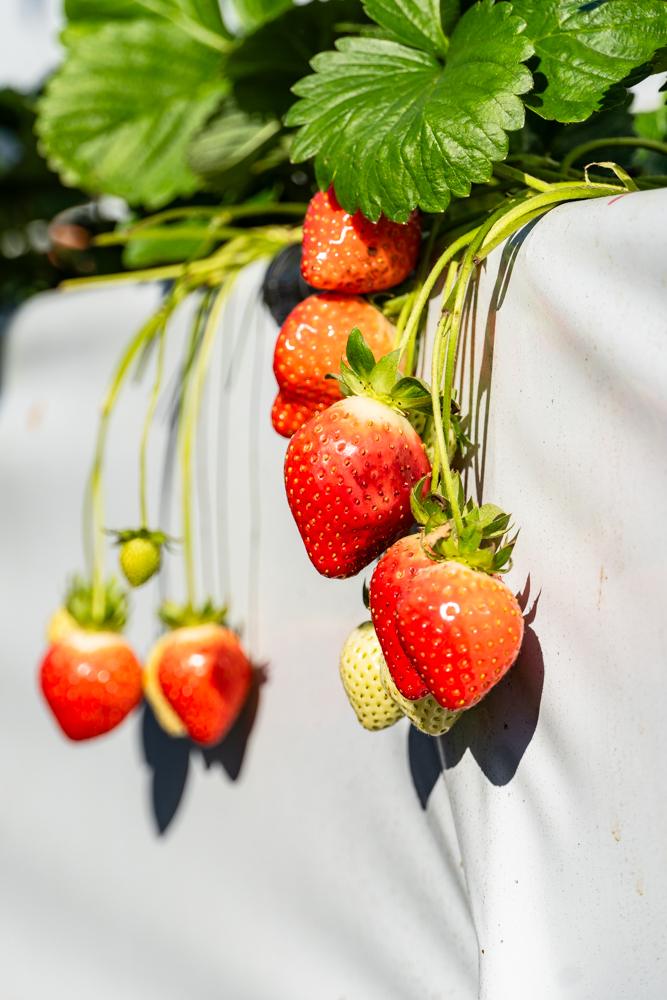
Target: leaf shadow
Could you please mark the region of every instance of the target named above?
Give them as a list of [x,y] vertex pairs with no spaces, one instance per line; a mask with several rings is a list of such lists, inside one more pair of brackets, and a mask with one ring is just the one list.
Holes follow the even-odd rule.
[[172,737],[161,728],[148,702],[144,703],[142,723],[142,745],[145,760],[152,773],[151,792],[151,807],[158,834],[163,835],[171,824],[183,799],[192,755],[201,754],[207,769],[218,763],[229,779],[235,782],[240,777],[250,735],[255,722],[259,706],[261,688],[267,680],[266,666],[261,665],[253,667],[253,678],[251,688],[245,703],[235,723],[221,742],[214,747],[201,747],[186,737]]
[[467,293],[460,356],[459,393],[462,400],[466,367],[469,372],[469,382],[467,390],[467,408],[465,430],[475,443],[455,466],[463,475],[466,492],[470,492],[471,484],[469,480],[472,475],[477,502],[484,503],[484,487],[487,468],[487,453],[497,316],[504,302],[518,254],[525,240],[541,219],[537,218],[525,225],[507,240],[502,251],[498,272],[488,308],[478,376],[475,375],[476,357],[476,344],[475,329],[477,321],[478,295],[478,277],[471,282]]

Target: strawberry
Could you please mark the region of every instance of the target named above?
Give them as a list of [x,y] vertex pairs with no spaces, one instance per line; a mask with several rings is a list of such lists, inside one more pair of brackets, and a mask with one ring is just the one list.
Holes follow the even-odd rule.
[[181,719],[167,699],[160,685],[158,674],[163,654],[170,643],[173,632],[167,632],[158,639],[151,649],[145,663],[142,675],[142,683],[144,695],[150,705],[159,724],[165,732],[174,737],[184,737],[189,734]]
[[399,540],[389,549],[376,566],[371,581],[369,594],[371,615],[388,669],[401,695],[413,702],[428,697],[429,689],[403,650],[396,631],[396,606],[407,586],[417,573],[434,565],[423,550],[420,535],[411,535]]
[[62,640],[72,631],[78,627],[76,621],[68,611],[66,607],[62,606],[54,613],[48,623],[46,631],[46,635],[48,642],[52,645]]
[[162,532],[153,532],[143,527],[138,529],[126,529],[122,531],[112,532],[116,537],[116,544],[120,546],[120,564],[125,577],[132,587],[138,587],[146,582],[159,570],[161,563],[161,549],[170,539]]
[[330,404],[328,400],[318,405],[305,401],[300,397],[285,390],[280,390],[273,404],[271,416],[272,424],[277,433],[285,437],[291,437],[296,431]]
[[[176,716],[192,739],[199,744],[211,746],[220,742],[236,720],[250,690],[252,679],[252,667],[234,632],[218,623],[223,614],[215,613],[209,606],[198,614],[187,608],[175,615],[173,607],[169,606],[160,612],[164,620],[171,623],[192,621],[198,624],[180,624],[160,639],[149,657],[150,667],[145,686],[149,691],[156,680],[161,693],[173,714],[157,710],[158,721],[173,735],[183,734],[176,725]],[[151,705],[166,708],[161,699],[151,698]]]
[[357,328],[350,335],[346,348],[349,364],[341,363],[341,389],[354,395],[336,403],[304,425],[291,439],[285,459],[285,480],[288,502],[312,563],[322,575],[342,578],[353,576],[408,530],[413,522],[409,499],[412,487],[430,468],[421,440],[401,411],[404,407],[417,406],[430,399],[427,388],[416,379],[404,378],[396,382],[398,352],[393,352],[377,362]]
[[412,723],[417,728],[428,735],[436,736],[444,735],[450,729],[460,716],[461,712],[452,712],[442,707],[431,694],[415,701],[403,697],[395,684],[387,665],[383,657],[380,668],[380,681],[385,691]]
[[96,623],[92,615],[92,589],[77,577],[69,593],[66,608],[61,608],[51,620],[48,633],[53,642],[40,666],[40,682],[45,698],[63,731],[71,740],[82,740],[98,736],[116,727],[141,700],[141,668],[132,650],[117,630],[123,627],[125,620],[125,596],[112,581],[106,588],[103,621]]
[[514,541],[502,545],[510,517],[491,504],[480,508],[470,500],[464,507],[460,481],[457,476],[455,486],[459,494],[460,525],[457,529],[449,502],[433,493],[424,500],[413,491],[412,508],[418,520],[426,526],[423,544],[432,557],[432,565],[417,572],[403,590],[395,606],[396,633],[403,650],[440,705],[451,711],[466,709],[478,702],[505,674],[517,657],[523,637],[523,620],[516,599],[498,576],[509,564]]
[[282,435],[288,437],[317,413],[343,397],[335,381],[325,379],[326,375],[337,370],[341,358],[344,354],[349,333],[355,326],[359,328],[372,349],[381,354],[389,352],[393,345],[395,329],[381,312],[361,298],[337,293],[328,293],[309,297],[294,308],[283,325],[275,347],[273,368],[280,390],[272,414],[273,427]]
[[396,703],[387,693],[381,684],[380,673],[383,663],[382,654],[372,622],[364,622],[349,635],[342,649],[340,659],[340,674],[348,698],[362,726],[368,730],[375,731],[390,727],[402,717],[403,713]]
[[402,646],[439,704],[452,711],[471,707],[501,679],[517,657],[523,636],[523,621],[517,601],[505,584],[491,576],[456,561],[443,561],[417,574],[396,606],[397,631]]
[[317,289],[342,291],[351,294],[366,293],[390,288],[402,281],[413,271],[419,254],[421,239],[421,226],[418,214],[414,211],[406,224],[393,223],[382,215],[377,223],[370,222],[358,211],[352,216],[339,205],[332,185],[327,192],[318,192],[310,202],[304,221],[303,238],[302,275],[306,282]]

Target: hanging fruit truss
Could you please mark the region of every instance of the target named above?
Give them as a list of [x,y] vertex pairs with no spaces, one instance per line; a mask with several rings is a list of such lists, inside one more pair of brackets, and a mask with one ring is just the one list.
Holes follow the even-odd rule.
[[[145,694],[163,730],[206,747],[220,743],[236,719],[252,685],[251,662],[213,595],[197,593],[192,469],[204,389],[231,288],[242,269],[259,259],[271,265],[263,293],[283,322],[272,358],[278,395],[264,417],[288,442],[284,474],[286,497],[314,571],[331,578],[350,578],[376,562],[365,598],[371,616],[346,639],[339,664],[344,689],[363,727],[382,730],[404,716],[425,733],[441,735],[492,689],[517,660],[524,632],[521,611],[503,576],[510,568],[517,532],[508,513],[466,495],[457,469],[471,444],[453,386],[468,289],[483,261],[513,233],[562,204],[597,198],[613,198],[666,186],[667,146],[657,117],[632,124],[627,87],[667,66],[667,5],[659,0],[464,2],[369,0],[364,8],[342,0],[300,8],[239,7],[246,19],[244,38],[234,38],[212,8],[160,5],[163,14],[131,17],[69,34],[70,58],[48,87],[38,127],[49,160],[69,182],[155,208],[217,183],[218,203],[182,204],[124,222],[96,243],[124,246],[127,272],[68,284],[167,280],[164,302],[126,346],[103,401],[90,488],[94,545],[90,577],[76,580],[48,629],[51,646],[40,669],[43,691],[64,732],[73,739],[92,738],[117,726]],[[75,72],[98,73],[102,43],[132,52],[161,42],[186,61],[169,85],[187,91],[194,109],[180,121],[180,146],[160,161],[157,142],[142,149],[145,171],[134,162],[141,109],[127,110],[125,163],[94,153],[103,139],[111,151],[120,149],[120,125],[91,143],[83,120],[74,144],[65,123],[77,94]],[[198,301],[182,364],[177,413],[181,516],[178,538],[170,538],[148,511],[146,454],[162,380],[171,314],[188,295]],[[124,384],[153,344],[154,384],[139,442],[140,461],[137,521],[123,527],[106,524],[103,477],[108,424]],[[182,556],[186,599],[158,609],[165,629],[142,668],[122,637],[128,596],[105,567],[110,543],[118,546],[122,575],[135,588],[159,572],[165,545]],[[325,21],[328,51],[310,50],[312,73],[294,56],[292,77],[271,76],[272,50],[286,31],[309,41],[317,16]],[[425,337],[428,307],[439,302],[434,337]],[[167,110],[144,112],[159,130]],[[258,193],[258,178],[268,174],[272,184]]]

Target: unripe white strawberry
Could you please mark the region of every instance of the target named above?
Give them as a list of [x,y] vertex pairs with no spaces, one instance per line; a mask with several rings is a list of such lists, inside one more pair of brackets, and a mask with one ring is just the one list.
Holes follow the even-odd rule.
[[450,711],[439,704],[431,694],[414,702],[406,698],[400,693],[393,680],[383,657],[380,667],[380,680],[384,690],[416,727],[426,734],[433,736],[442,735],[448,731],[461,715],[461,711]]
[[402,710],[386,692],[380,680],[380,672],[384,659],[373,625],[371,621],[365,622],[350,633],[342,649],[340,659],[340,670],[342,682],[349,700],[362,726],[367,730],[376,731],[389,727],[398,721],[403,715]]

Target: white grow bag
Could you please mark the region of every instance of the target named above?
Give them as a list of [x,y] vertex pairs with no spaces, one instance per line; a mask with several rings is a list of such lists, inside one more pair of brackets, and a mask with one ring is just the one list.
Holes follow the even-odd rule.
[[[140,714],[103,739],[74,746],[61,736],[35,691],[44,622],[58,602],[67,573],[82,566],[79,515],[101,393],[122,344],[160,298],[155,286],[39,296],[20,312],[10,332],[0,416],[0,640],[3,692],[0,702],[1,812],[0,993],[9,1000],[468,1000],[663,1000],[667,992],[667,799],[665,550],[667,379],[667,193],[655,192],[561,207],[491,255],[479,282],[463,348],[462,410],[474,413],[474,436],[480,443],[468,484],[513,513],[522,530],[509,583],[524,595],[530,624],[521,658],[504,681],[440,742],[421,736],[405,721],[378,735],[360,729],[336,674],[339,649],[350,629],[364,618],[360,580],[325,581],[311,568],[287,508],[281,479],[285,443],[271,429],[273,323],[255,300],[261,269],[246,274],[231,303],[219,343],[200,458],[204,581],[216,589],[214,546],[228,569],[234,620],[245,623],[247,644],[269,671],[237,781],[244,734],[203,773],[202,755],[193,750],[183,799],[177,804],[189,762],[183,744],[166,746]],[[112,426],[107,524],[118,528],[136,522],[134,442],[146,402],[147,384],[130,388]],[[150,587],[136,597],[131,637],[143,654],[156,631],[150,614],[160,595]],[[154,512],[167,426],[165,405],[153,441]],[[169,371],[175,370],[186,317],[175,320]],[[176,812],[164,838],[156,839],[154,810],[163,823]],[[227,535],[215,530],[227,508],[231,527]]]

